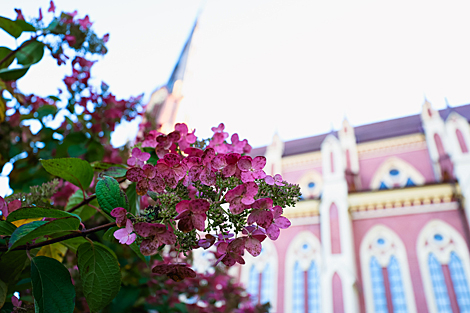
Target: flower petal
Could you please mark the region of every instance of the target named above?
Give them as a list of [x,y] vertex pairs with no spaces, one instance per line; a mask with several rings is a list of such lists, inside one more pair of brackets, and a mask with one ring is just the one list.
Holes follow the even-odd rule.
[[260,254],[262,249],[261,244],[258,239],[252,238],[247,238],[245,242],[245,247],[248,252],[253,256],[255,257],[259,255]]

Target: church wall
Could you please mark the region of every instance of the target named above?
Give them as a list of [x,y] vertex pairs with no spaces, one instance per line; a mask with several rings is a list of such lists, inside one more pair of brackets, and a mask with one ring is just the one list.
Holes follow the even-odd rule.
[[373,227],[377,225],[384,225],[394,231],[400,238],[405,246],[414,294],[418,313],[426,313],[428,312],[423,284],[419,264],[417,252],[417,240],[420,233],[424,226],[430,221],[436,219],[441,220],[449,224],[457,230],[463,238],[466,238],[459,210],[451,210],[449,211],[434,212],[419,214],[413,214],[376,218],[353,220],[353,229],[357,268],[358,272],[358,278],[361,286],[360,291],[360,300],[361,312],[365,312],[365,298],[362,278],[360,249],[361,243],[368,231]]
[[370,189],[370,185],[375,173],[384,162],[391,157],[396,157],[401,159],[410,164],[424,176],[426,183],[431,183],[436,181],[427,149],[418,149],[420,150],[402,151],[396,151],[393,153],[384,153],[378,152],[373,154],[369,152],[367,156],[359,156],[360,175],[362,184],[364,190]]

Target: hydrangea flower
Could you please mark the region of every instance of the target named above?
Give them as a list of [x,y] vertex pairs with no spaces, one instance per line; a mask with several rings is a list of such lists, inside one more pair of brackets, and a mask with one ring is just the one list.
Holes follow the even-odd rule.
[[143,240],[140,247],[141,253],[144,255],[152,255],[157,253],[159,247],[163,244],[169,244],[167,245],[175,244],[177,239],[171,227],[167,229],[165,225],[161,224],[141,222],[134,225],[135,230],[137,234],[145,238],[149,238]]
[[280,229],[285,229],[289,227],[290,227],[291,223],[286,217],[280,216],[283,212],[282,208],[280,206],[276,206],[272,209],[273,213],[274,222],[270,225],[266,231],[266,232],[268,236],[271,240],[277,240],[280,234]]
[[260,254],[262,249],[261,242],[265,240],[266,236],[265,232],[261,229],[254,226],[248,226],[243,229],[242,233],[248,235],[245,240],[245,248],[251,255],[255,257],[259,255]]
[[19,200],[14,200],[8,203],[4,199],[4,198],[0,196],[0,210],[2,213],[2,215],[5,219],[8,215],[8,214],[20,208],[21,206],[21,201]]
[[134,242],[136,238],[136,234],[132,232],[134,231],[134,230],[132,222],[128,219],[126,222],[126,227],[118,230],[114,232],[114,236],[121,244],[125,244],[129,245],[133,243]]
[[249,205],[255,202],[254,197],[258,192],[258,185],[253,182],[248,182],[248,183],[240,185],[231,190],[226,193],[225,198],[230,204],[229,209],[234,214],[239,214]]
[[284,186],[283,179],[281,175],[279,174],[277,174],[273,177],[269,175],[268,174],[265,178],[265,182],[269,185],[274,185],[274,184],[278,186]]
[[181,136],[180,140],[178,142],[180,149],[184,151],[186,149],[190,147],[190,144],[192,144],[196,142],[197,138],[194,134],[195,130],[194,129],[192,133],[187,132],[189,131],[187,125],[183,123],[177,123],[175,126],[175,130],[179,132]]
[[127,160],[127,164],[130,166],[133,166],[142,167],[146,161],[151,157],[150,153],[143,152],[138,148],[134,148],[132,151],[132,156]]
[[111,216],[116,218],[116,222],[117,226],[122,227],[127,223],[127,211],[126,209],[121,207],[116,207],[118,208],[114,208],[110,213]]
[[165,179],[165,183],[171,188],[175,188],[177,184],[180,179],[184,178],[188,169],[186,165],[180,162],[180,157],[176,154],[172,153],[168,153],[161,159],[157,163],[156,168],[159,174]]
[[245,264],[243,257],[245,248],[245,238],[235,238],[230,243],[224,242],[220,243],[217,248],[216,255],[217,259],[214,265],[216,265],[220,262],[224,263],[227,266],[232,266],[236,263]]
[[247,222],[249,226],[256,222],[260,226],[266,229],[272,224],[273,220],[273,214],[271,210],[272,208],[273,202],[271,198],[262,198],[255,201],[252,205],[253,210],[248,217]]
[[249,156],[244,156],[240,158],[237,164],[238,167],[241,171],[241,180],[245,183],[252,182],[256,179],[262,179],[266,177],[266,173],[262,170],[266,164],[266,158],[262,156],[258,156],[253,159]]
[[145,195],[149,189],[155,192],[163,192],[165,184],[162,178],[158,175],[154,166],[150,164],[146,164],[143,168],[135,167],[132,168],[127,171],[126,176],[127,179],[133,182],[137,182],[136,189],[138,195]]
[[196,272],[190,268],[189,268],[187,264],[181,263],[177,263],[179,264],[163,264],[155,266],[152,270],[153,273],[159,275],[166,275],[173,280],[177,282],[181,281],[182,280],[187,277],[192,278],[196,277]]
[[194,229],[196,229],[200,231],[204,231],[205,227],[206,213],[209,209],[210,205],[208,201],[203,199],[197,199],[195,200],[183,200],[179,202],[176,206],[176,212],[179,213],[175,218],[175,220],[179,220],[178,225],[178,229],[184,232],[188,232]]

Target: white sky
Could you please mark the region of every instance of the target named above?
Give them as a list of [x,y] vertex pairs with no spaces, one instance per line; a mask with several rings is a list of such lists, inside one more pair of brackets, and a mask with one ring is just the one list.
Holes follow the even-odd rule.
[[[451,106],[470,103],[470,2],[466,1],[294,0],[207,0],[200,21],[192,72],[193,80],[185,100],[190,109],[192,126],[200,137],[211,136],[210,127],[224,121],[228,132],[237,132],[254,146],[269,144],[276,129],[282,139],[289,140],[326,132],[339,127],[343,118],[347,117],[353,126],[419,113],[425,95],[436,108],[444,108],[446,96]],[[111,91],[123,98],[144,93],[147,100],[152,91],[167,81],[189,33],[201,2],[192,0],[142,1],[90,1],[55,1],[58,10],[78,10],[80,16],[89,15],[98,34],[110,33],[109,52],[94,68],[92,74],[98,83],[102,80],[111,86]],[[44,95],[55,93],[65,72],[51,60],[34,66],[19,85],[23,90]],[[36,16],[39,5],[47,17],[48,0],[18,0],[0,2],[0,14],[15,18],[14,8],[22,8],[24,16]],[[0,43],[11,47],[16,43],[0,33]]]

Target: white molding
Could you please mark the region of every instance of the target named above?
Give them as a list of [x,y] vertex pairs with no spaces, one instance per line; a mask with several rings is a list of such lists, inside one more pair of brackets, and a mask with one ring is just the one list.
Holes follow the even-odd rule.
[[[322,268],[321,257],[321,245],[319,240],[312,232],[306,231],[302,231],[289,243],[289,247],[286,253],[284,276],[285,279],[284,284],[285,289],[284,292],[284,312],[292,312],[293,270],[296,261],[299,261],[303,270],[307,270],[313,260],[316,264],[319,275],[319,283],[321,287]],[[301,246],[306,243],[311,247],[306,252],[302,251]],[[321,302],[320,304],[320,310],[321,308]]]
[[[318,171],[312,170],[305,172],[299,180],[298,183],[301,189],[302,196],[303,196],[305,200],[307,200],[313,198],[318,198],[320,195],[322,191],[323,187],[323,179],[321,175]],[[314,188],[309,188],[308,185],[310,182],[314,182],[315,184]]]
[[[374,303],[369,263],[372,256],[374,256],[382,267],[388,266],[391,256],[395,256],[398,262],[407,305],[407,309],[409,313],[416,313],[416,304],[410,274],[407,256],[405,247],[398,235],[389,228],[383,225],[376,225],[369,230],[362,240],[360,247],[360,259],[362,275],[362,281],[364,288],[364,294],[366,310],[367,313],[374,313]],[[377,245],[377,241],[380,237],[385,239],[384,247]]]
[[[441,264],[447,264],[449,260],[451,252],[454,252],[460,257],[468,284],[469,281],[470,265],[470,258],[468,249],[465,241],[459,233],[450,225],[441,220],[436,219],[430,221],[424,226],[419,235],[416,246],[422,280],[428,307],[429,313],[438,313],[437,307],[434,296],[434,292],[430,275],[428,263],[428,257],[430,253],[433,253]],[[443,237],[442,243],[437,243],[432,237],[437,233],[441,234]]]
[[354,220],[366,219],[387,217],[404,215],[421,214],[438,212],[447,211],[458,210],[460,205],[456,202],[449,202],[447,203],[430,204],[424,205],[412,206],[408,206],[392,208],[386,208],[374,210],[370,210],[358,211],[351,212],[352,218]]
[[[307,225],[318,224],[320,223],[320,219],[319,215],[315,216],[303,217],[295,218],[291,218],[289,219],[291,223],[291,227],[294,226],[300,226]],[[282,236],[282,231],[281,234]]]

